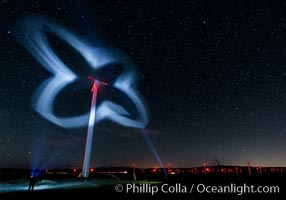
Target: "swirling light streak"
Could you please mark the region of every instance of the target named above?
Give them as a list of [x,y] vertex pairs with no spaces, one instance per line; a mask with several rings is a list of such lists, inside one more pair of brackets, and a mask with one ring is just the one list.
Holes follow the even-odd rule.
[[107,64],[118,63],[124,67],[123,71],[112,86],[127,95],[133,103],[137,111],[137,116],[134,118],[130,118],[130,113],[123,107],[110,101],[106,100],[97,106],[96,118],[96,122],[107,119],[124,126],[139,128],[144,128],[147,124],[149,119],[143,99],[136,89],[136,83],[138,76],[138,71],[135,64],[122,52],[116,48],[95,47],[91,46],[78,37],[62,27],[46,19],[42,19],[28,18],[21,22],[22,32],[24,33],[21,41],[34,57],[40,63],[49,71],[54,75],[42,83],[35,93],[33,105],[37,112],[50,121],[64,128],[73,128],[85,126],[88,124],[89,112],[78,116],[66,117],[57,116],[54,111],[54,101],[58,94],[68,85],[74,82],[79,78],[69,67],[64,64],[51,48],[46,37],[46,33],[51,33],[63,40],[77,51],[90,65],[94,69],[104,68]]
[[[131,59],[118,49],[102,47],[95,47],[90,45],[86,42],[66,29],[55,23],[43,18],[37,18],[31,17],[21,21],[20,25],[22,33],[21,41],[39,63],[53,75],[42,83],[35,93],[33,100],[33,107],[39,114],[53,123],[65,128],[73,128],[82,127],[88,125],[88,129],[93,131],[94,124],[104,119],[107,119],[124,126],[139,128],[144,128],[147,124],[149,119],[144,101],[140,94],[136,89],[136,85],[138,76],[138,71],[136,66]],[[91,111],[80,115],[69,117],[62,117],[55,114],[54,107],[54,103],[57,96],[65,87],[79,79],[79,76],[72,71],[54,52],[50,46],[47,37],[47,33],[55,35],[75,49],[86,61],[92,69],[97,70],[105,67],[107,64],[116,63],[120,64],[124,68],[122,72],[111,86],[112,86],[129,97],[136,109],[137,116],[132,119],[130,113],[122,106],[107,100],[103,101],[100,105],[95,105],[94,99],[98,93],[93,91],[93,97]],[[85,175],[86,178],[88,175],[89,160],[91,152],[91,144],[86,149],[84,161]],[[143,134],[145,138],[156,158],[162,167],[162,163],[155,148],[151,142],[150,138]],[[88,134],[86,142],[90,144],[92,134]]]

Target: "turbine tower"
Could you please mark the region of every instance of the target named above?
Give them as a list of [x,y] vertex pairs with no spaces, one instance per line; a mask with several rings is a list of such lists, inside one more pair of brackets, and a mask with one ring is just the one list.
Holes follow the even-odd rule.
[[133,165],[133,180],[136,181],[137,180],[136,173],[136,162],[134,162]]
[[89,119],[88,124],[87,134],[86,141],[85,152],[83,165],[82,172],[82,176],[83,178],[87,178],[89,175],[90,156],[91,156],[92,145],[93,137],[94,127],[96,116],[96,101],[97,97],[98,89],[101,84],[107,86],[108,84],[104,82],[99,82],[101,81],[96,80],[92,77],[88,76],[87,78],[93,81],[92,90],[91,88],[92,95],[92,99],[91,103]]
[[250,161],[247,161],[248,171],[249,176],[251,176],[251,170],[250,165]]

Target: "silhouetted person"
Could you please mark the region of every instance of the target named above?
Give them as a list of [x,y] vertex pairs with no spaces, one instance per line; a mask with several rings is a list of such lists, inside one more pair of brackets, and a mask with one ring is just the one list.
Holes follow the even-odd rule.
[[34,187],[36,183],[37,179],[35,176],[30,176],[29,185],[28,191],[31,192],[35,191],[34,190]]

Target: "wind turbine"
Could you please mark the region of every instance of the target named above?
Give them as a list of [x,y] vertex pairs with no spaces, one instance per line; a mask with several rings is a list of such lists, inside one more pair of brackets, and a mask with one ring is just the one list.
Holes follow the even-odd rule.
[[96,103],[98,91],[100,85],[108,86],[108,83],[99,81],[90,76],[87,77],[87,78],[93,81],[92,89],[91,90],[92,94],[92,98],[90,110],[88,125],[86,141],[85,152],[83,165],[82,170],[82,174],[83,178],[87,178],[89,174],[89,168],[90,158],[91,154],[94,129],[94,127],[96,116]]
[[[139,72],[135,63],[123,52],[119,49],[115,48],[94,46],[81,39],[67,29],[49,20],[29,17],[19,23],[19,27],[20,41],[40,64],[53,75],[45,80],[38,88],[35,92],[33,99],[33,108],[42,116],[51,122],[63,128],[74,128],[85,127],[88,121],[88,126],[83,167],[81,177],[88,177],[90,156],[91,152],[94,123],[106,119],[127,127],[139,128],[143,134],[145,128],[149,121],[148,115],[143,99],[137,89],[137,83]],[[96,108],[96,99],[99,87],[102,85],[108,85],[107,83],[96,80],[92,77],[87,77],[93,81],[92,88],[92,99],[90,112],[71,116],[60,116],[56,114],[54,106],[57,96],[63,91],[66,86],[79,80],[81,80],[79,76],[62,61],[52,49],[47,38],[47,33],[52,34],[61,40],[82,56],[87,63],[90,70],[96,70],[104,68],[111,63],[117,63],[122,66],[122,70],[112,85],[115,90],[126,95],[134,105],[137,115],[133,116],[122,106],[107,100],[103,102]],[[158,161],[162,163],[155,148],[147,134],[144,137]],[[96,116],[96,109],[101,110],[101,115]],[[103,113],[107,109],[110,113]]]
[[250,165],[250,161],[247,161],[248,171],[249,176],[251,176],[251,170]]
[[137,180],[136,173],[136,162],[134,162],[133,165],[133,180],[136,181]]

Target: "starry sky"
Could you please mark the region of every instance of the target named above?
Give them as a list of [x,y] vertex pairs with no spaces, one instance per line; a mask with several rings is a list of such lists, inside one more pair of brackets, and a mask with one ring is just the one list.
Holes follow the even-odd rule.
[[[174,167],[187,167],[202,166],[203,161],[211,166],[213,157],[221,159],[225,165],[245,165],[248,160],[252,166],[286,166],[286,3],[282,1],[242,1],[238,0],[226,1],[189,0],[173,1],[169,0],[147,1],[132,1],[110,0],[100,1],[84,0],[50,1],[30,0],[24,1],[0,0],[0,52],[1,73],[0,84],[0,167],[30,167],[34,164],[38,167],[82,167],[87,127],[66,129],[52,123],[37,113],[31,105],[32,97],[38,86],[51,75],[19,42],[15,33],[15,23],[24,17],[32,15],[47,17],[88,41],[96,40],[107,46],[119,48],[135,62],[141,74],[137,89],[144,97],[151,119],[145,129],[164,165],[170,164]],[[159,162],[139,129],[121,126],[109,121],[103,121],[96,125],[90,166],[131,166],[135,160],[138,167],[160,167]],[[86,84],[68,90],[56,100],[56,111],[65,116],[81,111],[88,111],[91,99],[90,86]],[[80,73],[86,73],[78,66],[82,61],[76,53],[57,37],[49,37],[54,50],[70,68]],[[104,98],[107,94],[103,91],[98,98]]]

